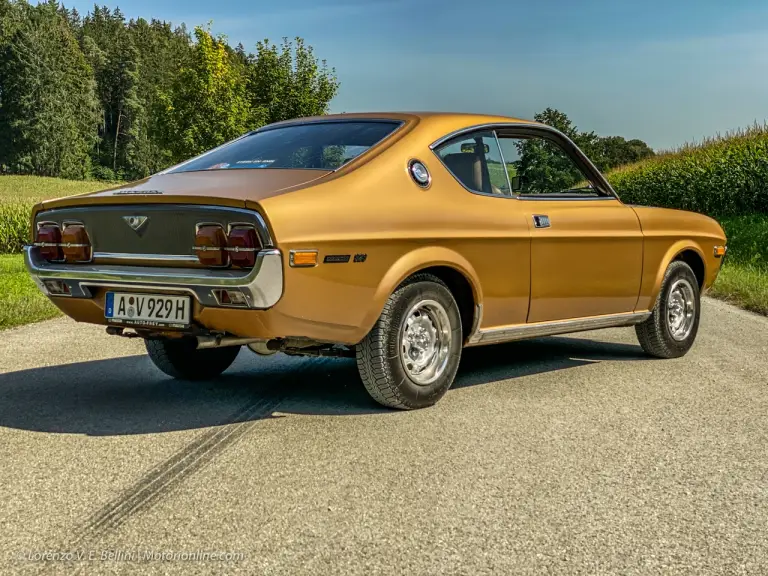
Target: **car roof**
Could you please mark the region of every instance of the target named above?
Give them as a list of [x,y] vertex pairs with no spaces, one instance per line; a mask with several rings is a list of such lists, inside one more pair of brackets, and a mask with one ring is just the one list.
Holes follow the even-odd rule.
[[427,120],[439,122],[444,121],[451,124],[464,123],[468,125],[500,123],[520,123],[538,125],[538,122],[509,116],[458,112],[419,111],[383,112],[361,112],[332,114],[297,118],[270,124],[270,127],[282,125],[296,124],[319,121],[350,120],[389,120],[406,121]]
[[418,126],[416,132],[430,142],[448,134],[471,127],[493,124],[523,124],[535,126],[541,126],[540,122],[499,115],[429,111],[427,112],[363,112],[332,114],[320,116],[304,117],[287,120],[264,126],[258,130],[268,130],[282,126],[299,125],[307,123],[364,120],[390,120]]

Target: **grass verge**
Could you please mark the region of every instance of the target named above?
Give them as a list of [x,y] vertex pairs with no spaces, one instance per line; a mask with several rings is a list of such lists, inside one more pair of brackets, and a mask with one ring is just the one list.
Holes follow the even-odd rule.
[[25,269],[22,254],[0,255],[0,330],[52,318],[60,315],[60,311],[39,290]]
[[726,262],[721,270],[715,283],[706,295],[714,297],[742,308],[764,315],[768,315],[768,270],[749,264],[743,264]]

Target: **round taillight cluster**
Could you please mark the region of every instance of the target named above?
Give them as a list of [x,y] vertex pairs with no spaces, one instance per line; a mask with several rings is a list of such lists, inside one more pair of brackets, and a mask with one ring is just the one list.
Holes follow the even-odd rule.
[[39,247],[40,255],[43,259],[52,262],[83,263],[90,262],[92,258],[92,246],[85,226],[80,223],[65,223],[61,226],[54,222],[43,222],[38,224],[34,245]]
[[250,268],[255,265],[256,255],[261,248],[261,244],[257,233],[254,227],[249,225],[230,225],[228,234],[221,224],[197,224],[194,249],[201,264],[210,267],[226,267],[230,265],[242,268]]

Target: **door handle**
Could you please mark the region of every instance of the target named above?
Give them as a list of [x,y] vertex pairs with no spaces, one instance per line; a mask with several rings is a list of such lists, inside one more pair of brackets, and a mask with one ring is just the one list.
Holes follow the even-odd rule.
[[551,226],[549,217],[546,215],[533,215],[533,220],[535,228],[548,228]]

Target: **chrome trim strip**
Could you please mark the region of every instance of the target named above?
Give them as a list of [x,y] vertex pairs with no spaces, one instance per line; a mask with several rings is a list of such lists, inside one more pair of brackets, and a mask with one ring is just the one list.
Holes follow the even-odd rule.
[[32,246],[24,246],[25,265],[38,286],[46,279],[56,279],[66,282],[73,297],[92,298],[89,287],[152,290],[164,292],[191,292],[203,306],[219,306],[213,292],[214,288],[236,289],[243,292],[251,309],[269,308],[278,302],[283,292],[282,253],[276,249],[266,249],[257,254],[255,266],[250,270],[193,269],[116,265],[70,265],[49,263],[39,257],[39,249]]
[[191,255],[150,254],[121,253],[101,252],[94,252],[94,259],[106,259],[122,261],[141,261],[158,262],[181,263],[188,264],[195,263],[199,263],[197,256]]
[[91,247],[91,244],[60,243],[39,242],[34,242],[32,246],[41,247],[65,247],[69,248],[80,247]]
[[593,201],[597,200],[601,201],[608,200],[617,200],[617,198],[612,196],[604,196],[562,197],[557,197],[545,195],[546,194],[538,195],[531,194],[529,195],[518,195],[516,199],[524,201]]
[[214,251],[239,252],[259,252],[261,248],[230,247],[207,246],[193,246],[191,250],[198,252]]
[[501,148],[499,140],[495,129],[493,132],[494,136],[500,156],[501,160],[502,167],[504,171],[505,177],[508,185],[509,195],[512,196],[511,180],[510,180],[503,152]]
[[631,326],[642,322],[651,316],[651,312],[633,312],[585,318],[572,319],[559,321],[514,325],[499,328],[479,329],[469,338],[467,346],[491,344],[547,336],[614,327]]

